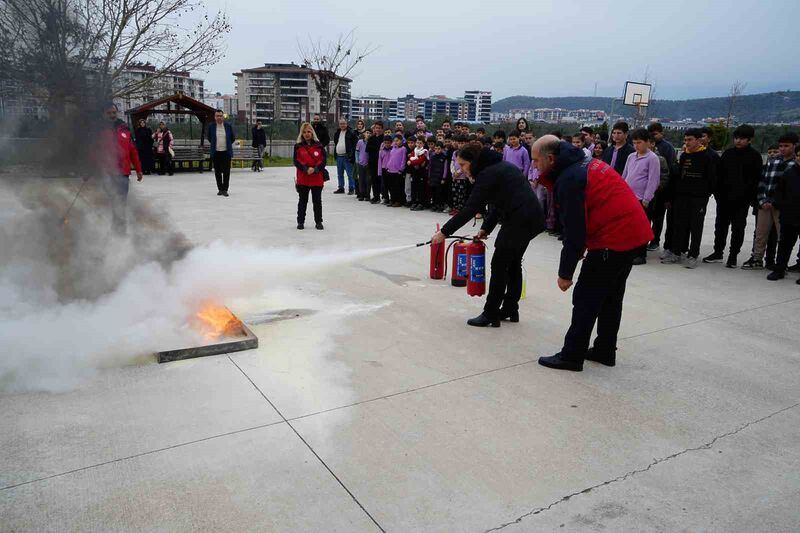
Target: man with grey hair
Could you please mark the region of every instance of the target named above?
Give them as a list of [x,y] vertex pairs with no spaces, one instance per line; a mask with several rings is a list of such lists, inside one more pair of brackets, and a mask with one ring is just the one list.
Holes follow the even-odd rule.
[[[583,263],[573,295],[572,321],[561,351],[553,356],[539,358],[539,363],[549,368],[582,371],[584,358],[609,366],[615,366],[616,343],[621,317],[626,283],[637,248],[649,242],[653,237],[649,222],[637,198],[622,177],[607,164],[597,159],[586,159],[583,150],[548,134],[535,142],[532,148],[532,158],[540,174],[540,183],[553,190],[563,228],[563,242],[557,284],[562,291],[567,291],[573,284],[574,273],[581,258]],[[593,348],[589,350],[589,341],[596,322],[597,336]]]
[[344,194],[344,174],[347,173],[348,183],[348,194],[352,196],[355,192],[355,181],[353,175],[353,166],[355,162],[355,151],[358,140],[354,131],[350,128],[347,120],[343,117],[339,119],[339,126],[334,135],[335,157],[337,165],[338,188],[333,194]]

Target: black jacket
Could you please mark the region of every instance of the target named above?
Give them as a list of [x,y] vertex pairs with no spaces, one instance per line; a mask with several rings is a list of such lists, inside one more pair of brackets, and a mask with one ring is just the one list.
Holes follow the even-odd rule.
[[742,150],[734,147],[727,150],[721,156],[717,169],[717,181],[714,194],[717,201],[726,201],[744,205],[755,206],[758,187],[763,165],[761,155],[751,145]]
[[144,151],[152,151],[153,146],[154,142],[152,136],[153,132],[150,128],[145,126],[146,127],[140,127],[135,130],[135,139],[137,148],[140,153]]
[[[352,129],[348,127],[345,134],[345,146],[346,154],[350,162],[355,162],[355,152],[358,139],[356,133]],[[331,152],[335,155],[338,155],[336,151],[336,147],[339,141],[341,130],[337,129],[334,135],[334,146]]]
[[378,169],[378,160],[381,148],[384,142],[384,136],[372,135],[367,141],[366,146],[366,150],[368,157],[368,166],[374,176]]
[[446,223],[441,231],[448,236],[452,235],[490,203],[495,207],[484,219],[481,229],[490,234],[500,221],[502,226],[496,240],[495,247],[517,247],[529,241],[544,230],[544,218],[540,204],[527,179],[515,165],[502,161],[502,155],[485,148],[473,166],[475,181],[472,191],[463,209]]
[[326,150],[328,150],[330,142],[330,136],[327,128],[322,122],[315,124],[311,124],[316,134],[319,141]]
[[439,187],[446,178],[446,169],[449,164],[449,160],[446,153],[443,151],[437,155],[434,151],[430,155],[430,160],[428,169],[429,183],[430,186]]
[[781,222],[783,224],[800,225],[800,165],[792,165],[779,179],[773,197],[774,205],[779,209]]
[[702,151],[690,153],[684,152],[680,155],[678,176],[670,182],[668,198],[673,199],[678,196],[702,197],[709,198],[716,186],[716,165],[714,156],[707,149]]
[[266,132],[263,128],[252,127],[252,147],[265,146],[267,143]]
[[[622,147],[618,149],[618,154],[613,168],[618,174],[622,175],[629,155],[635,151],[632,145],[626,142]],[[603,161],[610,166],[613,156],[614,148],[613,144],[606,148],[603,154]]]

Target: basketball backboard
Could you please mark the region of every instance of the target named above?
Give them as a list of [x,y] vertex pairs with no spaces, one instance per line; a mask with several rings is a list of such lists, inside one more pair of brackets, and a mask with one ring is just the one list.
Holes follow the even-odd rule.
[[624,105],[642,107],[647,107],[649,103],[652,85],[650,84],[627,81],[625,85],[624,98]]

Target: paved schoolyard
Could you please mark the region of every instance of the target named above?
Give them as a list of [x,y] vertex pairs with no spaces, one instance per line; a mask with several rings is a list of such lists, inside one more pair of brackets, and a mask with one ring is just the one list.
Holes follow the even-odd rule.
[[[417,249],[321,269],[306,279],[231,303],[235,312],[250,322],[261,343],[257,350],[160,365],[153,362],[105,370],[74,392],[0,395],[0,531],[441,531],[797,531],[800,527],[800,352],[800,289],[792,279],[770,284],[764,274],[704,265],[693,271],[656,262],[635,269],[629,282],[616,368],[587,363],[583,373],[557,372],[536,365],[536,357],[557,351],[568,323],[571,298],[555,288],[559,241],[540,235],[525,256],[529,295],[521,306],[522,322],[487,330],[467,328],[464,320],[478,313],[483,302],[445,284],[427,279],[428,249]],[[176,226],[198,245],[215,240],[313,250],[353,250],[426,241],[443,215],[361,204],[352,197],[324,193],[325,231],[295,231],[292,169],[268,169],[262,174],[234,170],[230,198],[217,197],[211,173],[149,178],[131,193],[164,206]],[[713,239],[713,215],[707,216],[704,255]],[[223,275],[238,276],[235,263]]]

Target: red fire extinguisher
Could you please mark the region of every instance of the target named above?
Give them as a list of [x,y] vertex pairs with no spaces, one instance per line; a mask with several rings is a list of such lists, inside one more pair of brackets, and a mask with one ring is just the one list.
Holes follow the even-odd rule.
[[454,243],[453,248],[452,270],[451,277],[451,285],[457,287],[463,287],[467,285],[467,243],[460,240]]
[[481,296],[485,294],[485,245],[478,239],[473,239],[473,241],[466,246],[467,271],[468,275],[467,282],[467,292],[469,296]]
[[[431,279],[440,280],[445,278],[445,243],[443,242],[438,244],[431,242],[430,271],[430,275]],[[437,232],[440,230],[439,226],[437,223]]]

